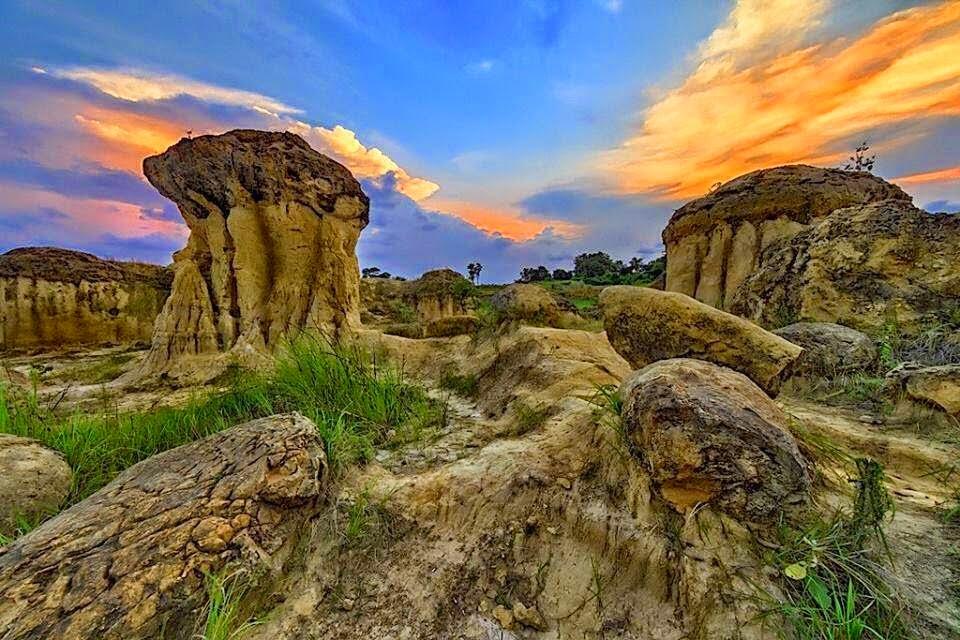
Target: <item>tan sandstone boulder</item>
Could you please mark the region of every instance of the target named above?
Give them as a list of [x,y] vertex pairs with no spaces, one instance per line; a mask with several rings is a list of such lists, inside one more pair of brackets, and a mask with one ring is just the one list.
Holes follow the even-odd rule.
[[893,391],[903,393],[910,399],[923,404],[936,407],[951,415],[960,416],[960,364],[925,366],[915,363],[903,363],[886,374],[887,384]]
[[645,464],[661,497],[678,511],[687,512],[699,504],[708,503],[743,520],[773,522],[783,509],[806,500],[812,479],[809,467],[787,427],[788,417],[763,391],[742,374],[707,362],[683,358],[659,361],[630,375],[621,386],[620,394],[624,403],[622,419],[631,450]]
[[187,246],[175,255],[173,290],[155,326],[151,351],[144,365],[147,373],[165,372],[182,357],[226,351],[264,351],[274,348],[287,334],[311,327],[332,333],[359,326],[359,270],[354,250],[360,233],[368,221],[369,201],[347,168],[312,149],[302,138],[290,133],[237,130],[220,135],[183,139],[162,154],[144,159],[144,175],[161,193],[175,202],[191,231]]
[[56,513],[71,489],[72,473],[62,455],[44,446],[36,440],[0,433],[0,532],[11,530],[16,526],[18,518],[26,518],[29,522],[37,517]]
[[813,322],[800,322],[772,331],[777,335],[805,349],[793,370],[798,375],[833,377],[840,374],[869,367],[876,361],[878,354],[875,344],[868,336],[857,330],[833,323]]
[[490,303],[498,313],[502,321],[512,321],[557,327],[562,327],[565,323],[576,319],[575,309],[572,304],[554,295],[543,287],[533,284],[517,283],[506,286],[491,297]]
[[778,326],[797,319],[839,323],[868,331],[876,330],[894,320],[902,332],[917,332],[926,322],[946,322],[951,309],[960,308],[960,216],[948,214],[929,214],[899,199],[881,203],[853,206],[839,210],[791,238],[773,243],[763,252],[753,273],[746,277],[731,302],[731,311],[767,326]]
[[607,337],[615,349],[635,368],[641,368],[657,361],[673,358],[696,358],[725,366],[745,374],[769,394],[776,395],[783,380],[789,377],[793,363],[803,353],[801,348],[745,320],[702,303],[682,294],[631,286],[617,286],[604,289],[600,297]]
[[0,256],[0,349],[55,349],[78,346],[104,346],[150,341],[154,322],[170,290],[173,272],[164,267],[139,263],[104,260],[87,253],[48,247],[16,248]]
[[204,572],[216,572],[228,563],[264,580],[277,578],[306,520],[316,511],[326,476],[325,450],[313,423],[296,413],[256,420],[152,457],[130,468],[104,488],[11,544],[0,556],[0,628],[5,639],[120,640],[193,637],[195,622],[204,603]]
[[479,321],[475,316],[469,315],[456,315],[439,318],[428,323],[425,328],[425,337],[429,338],[436,337],[451,337],[461,335],[473,334],[479,329],[480,325]]
[[855,172],[801,165],[789,165],[751,172],[725,183],[710,194],[686,204],[675,212],[663,233],[667,256],[666,290],[687,294],[718,308],[730,309],[733,296],[740,284],[754,271],[762,252],[774,242],[791,237],[839,208],[889,200],[910,204],[910,197],[897,187],[865,172]]

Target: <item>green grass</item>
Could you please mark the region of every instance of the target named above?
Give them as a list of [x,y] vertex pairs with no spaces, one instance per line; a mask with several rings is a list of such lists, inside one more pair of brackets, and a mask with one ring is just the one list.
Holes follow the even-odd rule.
[[877,547],[887,550],[883,527],[892,510],[892,502],[885,488],[882,468],[873,460],[856,459],[857,476],[852,481],[858,489],[849,513],[840,510],[827,519],[817,519],[800,528],[782,525],[779,530],[779,544],[776,551],[767,552],[767,561],[781,572],[784,599],[771,602],[767,613],[779,614],[789,624],[795,638],[802,640],[857,640],[871,638],[878,640],[897,640],[911,637],[903,615],[905,609],[887,582],[884,561],[889,559],[889,553],[880,553]]
[[207,602],[202,629],[195,637],[199,640],[238,640],[260,623],[245,617],[241,603],[248,591],[239,574],[206,574],[205,583]]
[[348,504],[345,520],[341,536],[346,546],[368,546],[392,533],[392,518],[386,507],[386,497],[374,499],[371,489],[368,485],[362,489]]
[[538,428],[544,424],[549,416],[548,410],[541,408],[532,407],[522,402],[515,402],[512,407],[513,419],[509,431],[509,435],[514,436],[520,436],[530,432]]
[[63,453],[75,476],[68,503],[72,504],[92,494],[130,466],[157,453],[188,443],[249,419],[296,410],[316,422],[332,471],[337,475],[350,466],[371,460],[377,446],[403,443],[429,437],[444,418],[443,409],[420,388],[408,382],[401,372],[357,347],[330,344],[319,338],[307,334],[288,344],[278,356],[275,369],[262,375],[251,372],[234,372],[225,391],[199,395],[181,407],[159,409],[143,413],[110,413],[55,416],[38,402],[35,392],[13,402],[0,389],[0,432],[34,438]]
[[113,354],[101,360],[75,365],[43,376],[44,381],[63,381],[81,384],[100,384],[113,380],[123,373],[127,365],[133,359],[134,354],[129,353]]
[[450,391],[466,398],[473,398],[477,396],[479,380],[477,374],[467,375],[462,375],[452,371],[444,371],[441,376],[439,382],[439,386],[443,389]]

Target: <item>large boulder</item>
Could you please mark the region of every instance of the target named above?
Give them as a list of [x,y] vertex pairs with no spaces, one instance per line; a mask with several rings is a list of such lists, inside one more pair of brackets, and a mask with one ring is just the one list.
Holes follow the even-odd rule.
[[811,322],[801,322],[774,330],[773,333],[805,349],[794,368],[794,373],[798,375],[832,377],[843,373],[867,368],[877,360],[877,349],[873,341],[865,334],[854,329],[833,323]]
[[204,603],[204,575],[231,564],[231,569],[264,579],[277,578],[307,519],[317,511],[326,475],[324,448],[314,424],[296,413],[256,420],[155,456],[128,469],[107,486],[11,544],[0,555],[0,625],[5,639],[119,640],[193,637],[195,623]]
[[424,333],[425,337],[429,338],[436,337],[450,337],[476,333],[480,326],[480,322],[475,316],[467,315],[459,315],[439,318],[427,323]]
[[939,408],[948,414],[960,417],[960,364],[925,366],[913,362],[903,363],[886,374],[887,386],[897,392],[904,394],[910,399],[919,403]]
[[0,532],[14,530],[19,518],[30,520],[57,512],[71,489],[72,472],[62,456],[35,440],[6,434],[0,434]]
[[744,375],[711,363],[690,359],[662,360],[633,373],[622,384],[620,394],[623,404],[622,423],[631,450],[645,465],[660,496],[677,511],[686,512],[704,502],[742,519],[773,522],[783,509],[806,499],[811,483],[810,469],[788,429],[788,418],[775,402]]
[[803,353],[801,348],[745,320],[697,301],[686,295],[631,286],[616,286],[604,289],[600,297],[606,333],[611,345],[635,368],[641,368],[660,360],[675,358],[696,358],[722,365],[743,373],[770,394],[775,395],[779,390],[781,383],[791,375],[793,362]]
[[51,349],[80,346],[103,346],[150,341],[154,322],[170,290],[174,272],[164,267],[139,263],[104,260],[87,253],[47,247],[16,248],[0,256],[0,349]]
[[754,270],[763,251],[776,241],[790,238],[840,208],[889,200],[910,204],[910,197],[900,189],[867,172],[855,172],[801,165],[790,165],[755,171],[729,181],[707,195],[687,204],[676,211],[663,233],[667,256],[666,289],[690,295],[710,305],[729,310],[737,288]]
[[512,321],[558,327],[562,327],[566,322],[576,318],[576,309],[571,303],[553,294],[543,287],[534,284],[516,283],[505,287],[491,297],[490,302],[502,321]]
[[778,326],[799,319],[838,323],[869,331],[876,330],[894,320],[903,332],[916,332],[930,321],[944,321],[952,308],[960,307],[960,215],[930,214],[898,199],[881,203],[853,206],[839,210],[793,237],[770,244],[762,254],[753,273],[744,279],[730,305],[732,311],[768,326]]
[[159,191],[176,203],[191,232],[186,247],[175,255],[173,290],[156,324],[151,351],[145,363],[146,372],[164,372],[181,357],[235,350],[265,351],[278,345],[286,335],[310,327],[333,333],[359,326],[359,271],[354,249],[360,232],[368,223],[369,201],[347,168],[312,149],[302,138],[290,133],[237,130],[220,135],[183,139],[162,154],[144,159],[144,175]]

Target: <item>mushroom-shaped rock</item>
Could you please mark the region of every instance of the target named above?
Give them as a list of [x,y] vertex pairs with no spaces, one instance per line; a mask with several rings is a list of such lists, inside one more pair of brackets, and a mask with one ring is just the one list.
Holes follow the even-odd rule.
[[793,363],[802,352],[801,348],[748,321],[699,302],[686,295],[631,286],[616,286],[603,289],[600,299],[607,336],[614,349],[635,368],[641,368],[656,361],[673,358],[695,358],[722,365],[743,373],[771,395],[776,395],[783,380],[789,377]]
[[809,322],[799,322],[772,331],[773,333],[805,349],[794,368],[795,375],[812,375],[830,377],[847,372],[867,368],[875,362],[877,357],[877,349],[873,342],[866,334],[845,326],[833,323]]
[[0,433],[0,532],[13,528],[19,516],[30,519],[56,512],[66,497],[71,487],[72,475],[71,470],[60,454],[44,446],[36,440]]
[[887,385],[897,392],[904,393],[912,400],[939,408],[951,415],[960,416],[960,364],[953,364],[933,366],[925,366],[911,362],[899,365],[886,375]]
[[622,384],[620,394],[624,403],[622,420],[631,451],[645,464],[661,497],[678,511],[685,512],[700,503],[709,503],[739,518],[768,523],[786,506],[801,502],[807,497],[811,480],[809,467],[787,427],[788,418],[776,404],[743,374],[704,361],[682,358],[660,361],[633,373]]
[[502,320],[526,322],[551,326],[560,326],[566,318],[571,318],[575,316],[575,309],[572,304],[554,295],[543,287],[534,284],[516,283],[508,286],[496,293],[490,300],[492,306],[499,313]]
[[359,273],[355,250],[359,234],[368,222],[369,202],[357,181],[345,167],[312,149],[302,138],[290,133],[237,130],[220,135],[183,139],[162,154],[144,159],[144,175],[161,193],[175,202],[191,231],[187,246],[175,255],[175,275],[171,294],[155,326],[152,348],[145,365],[148,372],[162,372],[180,356],[242,348],[265,349],[275,347],[285,335],[306,328],[321,328],[332,332],[359,325]]
[[6,640],[59,638],[65,640],[97,639],[190,638],[203,603],[204,573],[219,571],[226,563],[272,579],[293,547],[302,525],[317,509],[326,473],[324,448],[314,424],[298,414],[286,414],[256,420],[157,455],[131,467],[104,488],[9,545],[0,556],[0,627]]
[[866,172],[856,172],[802,165],[787,165],[752,172],[729,181],[707,195],[683,206],[675,212],[663,233],[667,256],[666,289],[686,294],[717,307],[729,309],[736,289],[754,269],[763,250],[776,240],[789,238],[835,210],[852,205],[894,200],[909,204],[911,198],[898,187]]

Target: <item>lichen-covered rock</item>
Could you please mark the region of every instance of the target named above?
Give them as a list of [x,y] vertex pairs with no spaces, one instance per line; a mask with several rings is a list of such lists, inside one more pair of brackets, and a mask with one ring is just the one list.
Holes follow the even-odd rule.
[[305,521],[316,511],[326,476],[324,448],[314,424],[296,413],[252,421],[190,444],[157,455],[130,468],[104,488],[13,543],[0,554],[0,629],[5,640],[47,639],[78,640],[97,638],[106,640],[192,637],[199,612],[204,604],[204,572],[216,572],[230,562],[253,575],[276,578]]
[[600,297],[607,336],[614,349],[637,369],[658,361],[673,358],[695,358],[722,365],[743,373],[771,395],[776,395],[782,382],[791,374],[794,361],[800,356],[802,349],[748,321],[712,307],[683,294],[630,286],[617,286],[604,289]]
[[490,300],[492,306],[499,314],[501,320],[521,322],[557,327],[562,327],[566,321],[576,318],[575,307],[567,301],[553,294],[543,287],[534,284],[516,283],[508,286],[497,292]]
[[925,366],[915,363],[903,363],[886,374],[887,385],[894,391],[904,393],[912,400],[931,406],[937,407],[951,415],[960,416],[960,364]]
[[425,337],[429,338],[434,337],[451,337],[455,336],[475,333],[479,328],[480,324],[478,319],[474,316],[468,315],[458,315],[439,318],[428,323],[425,328]]
[[71,487],[72,473],[61,454],[44,446],[36,440],[0,433],[0,533],[15,526],[18,516],[31,520],[38,516],[48,515],[59,510]]
[[187,246],[175,255],[173,290],[155,326],[151,351],[144,364],[147,372],[163,372],[180,357],[235,349],[267,350],[276,346],[286,335],[308,327],[334,332],[359,326],[359,271],[354,250],[360,233],[368,221],[369,203],[359,184],[345,167],[312,149],[301,137],[288,133],[237,130],[220,135],[184,139],[163,153],[144,160],[144,175],[165,196],[175,201],[191,232]]
[[154,321],[159,313],[170,290],[173,272],[164,267],[139,263],[104,260],[87,253],[47,247],[14,249],[0,256],[0,349],[54,349],[63,347],[116,345],[150,340]]
[[960,215],[926,213],[903,201],[893,200],[881,203],[853,206],[839,210],[793,237],[771,244],[762,254],[755,269],[742,283],[730,305],[731,311],[767,326],[778,326],[798,320],[834,322],[868,331],[879,329],[894,319],[902,332],[914,332],[930,320],[939,319],[960,304]]
[[804,500],[809,492],[811,479],[809,467],[787,427],[789,419],[770,398],[744,375],[708,362],[683,358],[659,361],[632,374],[622,384],[620,394],[624,403],[622,421],[631,449],[645,464],[661,497],[678,511],[686,512],[701,503],[709,503],[737,517],[755,521],[772,522],[784,508]]
[[790,237],[841,207],[891,200],[909,204],[911,198],[900,189],[868,173],[799,165],[789,165],[751,172],[727,182],[706,196],[690,202],[676,211],[663,233],[667,256],[666,290],[687,294],[713,306],[729,310],[734,292],[753,271],[763,250],[778,240]]
[[794,368],[795,375],[813,375],[831,377],[843,373],[869,367],[877,360],[877,348],[868,336],[857,330],[833,323],[813,322],[800,322],[772,331],[777,335],[805,349]]

